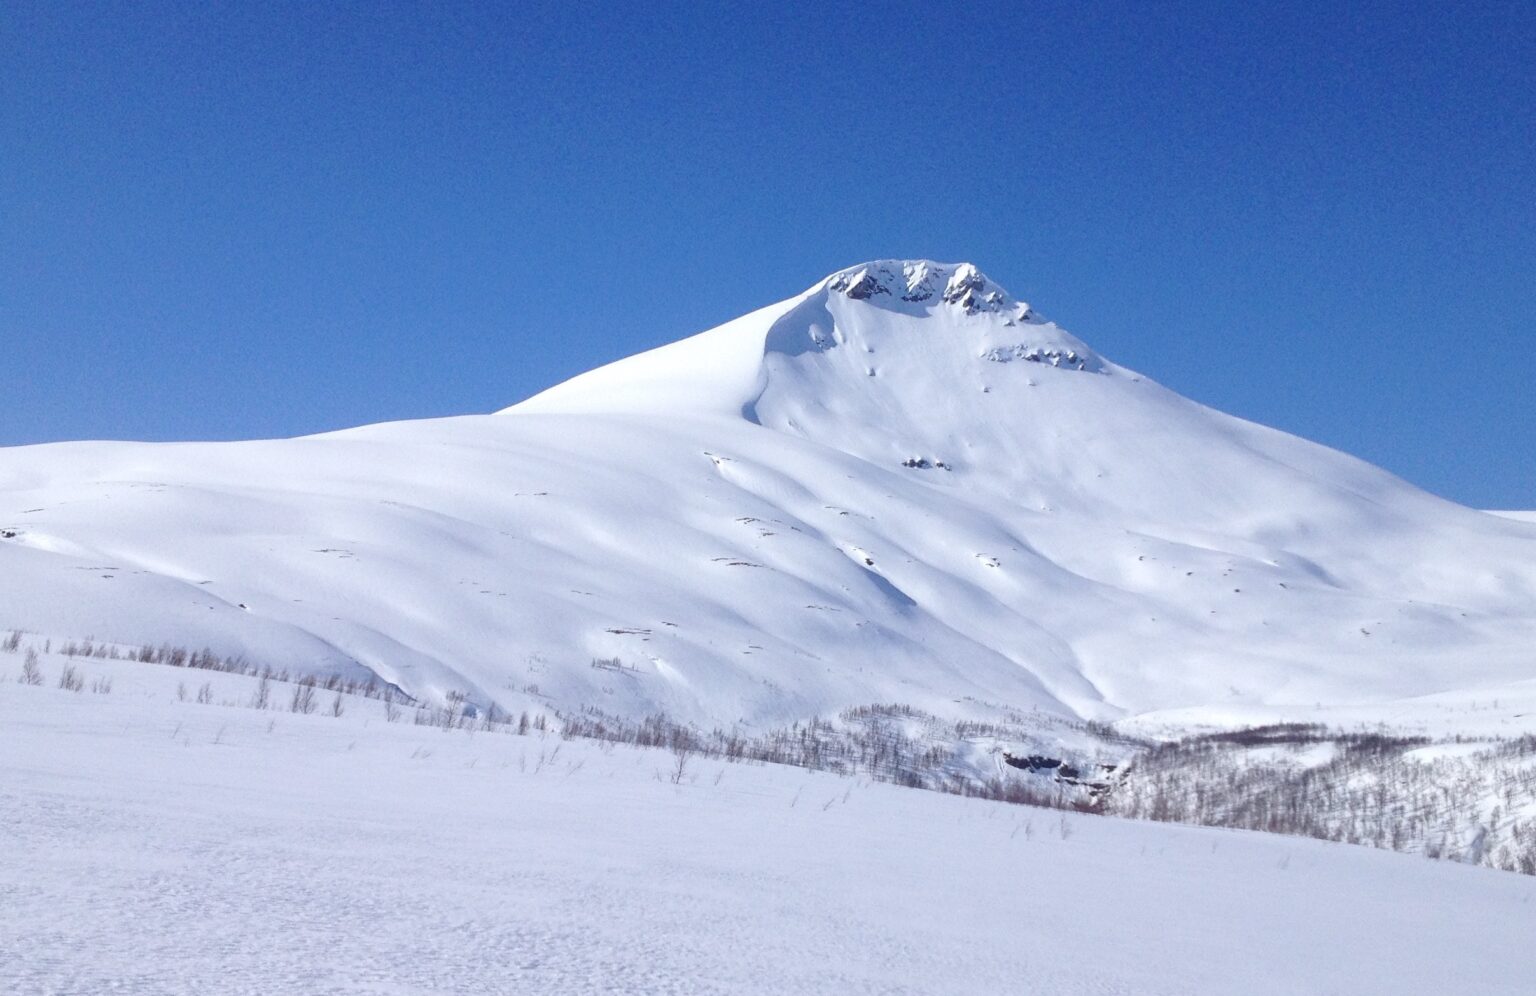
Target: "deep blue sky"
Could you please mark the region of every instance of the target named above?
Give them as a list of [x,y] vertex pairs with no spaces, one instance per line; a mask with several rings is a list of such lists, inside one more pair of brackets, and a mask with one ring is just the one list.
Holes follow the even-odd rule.
[[0,8],[0,445],[74,438],[226,438],[297,434],[381,420],[494,410],[596,364],[685,335],[799,291],[829,271],[872,257],[967,258],[1106,354],[1200,401],[1356,453],[1444,496],[1484,507],[1536,507],[1536,4],[1429,4],[943,4],[635,4],[91,4],[13,1]]

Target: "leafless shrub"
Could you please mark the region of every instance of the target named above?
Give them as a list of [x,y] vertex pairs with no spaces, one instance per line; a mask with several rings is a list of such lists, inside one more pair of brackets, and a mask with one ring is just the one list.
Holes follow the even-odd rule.
[[199,704],[211,704],[213,700],[213,695],[211,682],[204,682],[199,688],[196,695],[196,702]]
[[270,677],[264,673],[258,681],[256,689],[252,696],[251,707],[258,710],[268,709],[271,699]]
[[90,687],[91,691],[96,694],[110,694],[112,690],[112,679],[109,677],[99,677],[92,680]]
[[290,703],[290,711],[294,713],[307,714],[313,713],[315,709],[315,691],[316,683],[314,678],[306,678],[295,684]]
[[686,774],[688,763],[692,750],[688,744],[680,742],[673,746],[674,761],[669,774],[671,783],[675,785],[680,784]]
[[330,713],[334,718],[339,718],[345,713],[345,706],[342,693],[337,691],[330,707]]
[[61,671],[58,683],[60,689],[77,692],[83,691],[84,686],[84,680],[77,668],[72,665],[66,665]]
[[11,632],[3,641],[0,641],[0,650],[9,653],[14,653],[18,651],[22,635],[20,631],[16,630]]
[[468,714],[466,707],[467,695],[461,690],[450,690],[446,696],[446,701],[441,711],[439,718],[440,725],[446,730],[451,729],[461,724]]
[[39,663],[39,659],[35,649],[29,648],[26,654],[19,682],[24,685],[39,686],[44,682]]

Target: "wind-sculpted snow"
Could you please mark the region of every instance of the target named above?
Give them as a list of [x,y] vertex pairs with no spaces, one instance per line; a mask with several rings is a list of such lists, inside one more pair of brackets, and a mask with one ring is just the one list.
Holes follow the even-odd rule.
[[1469,688],[1519,714],[1520,682],[1536,672],[1536,526],[1453,506],[1348,456],[1199,406],[1104,358],[969,266],[887,260],[840,271],[799,296],[696,336],[592,371],[495,415],[385,424],[292,440],[197,444],[77,443],[0,450],[0,630],[209,648],[291,668],[375,674],[420,697],[462,688],[481,703],[533,687],[553,705],[717,723],[780,723],[852,705],[895,701],[952,717],[988,702],[1102,719],[1177,710],[1181,720],[1288,716],[1342,702],[1400,718],[1413,712],[1407,700]]

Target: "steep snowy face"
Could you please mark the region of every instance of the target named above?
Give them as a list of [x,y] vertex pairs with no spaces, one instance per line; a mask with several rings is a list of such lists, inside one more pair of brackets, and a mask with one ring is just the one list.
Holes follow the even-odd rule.
[[970,263],[954,265],[922,261],[879,261],[834,273],[778,317],[766,331],[758,391],[742,408],[749,419],[771,429],[810,439],[885,466],[964,473],[984,466],[997,483],[1039,474],[1021,462],[1020,438],[1037,418],[1029,392],[1043,380],[1075,382],[1078,391],[1092,391],[1086,380],[1123,374],[1082,342],[1014,298]]
[[[1110,366],[1084,344],[1013,297],[969,263],[941,264],[930,261],[877,261],[830,275],[771,326],[764,351],[792,356],[850,345],[873,356],[876,344],[897,351],[919,351],[930,361],[943,354],[1001,363],[1019,360],[1079,371],[1108,372]],[[928,379],[939,379],[956,373],[974,380],[977,372],[965,362],[923,368]],[[861,373],[877,377],[867,363]],[[934,342],[906,342],[927,336]]]
[[707,416],[748,422],[823,445],[886,467],[964,472],[985,465],[992,480],[1036,479],[1051,472],[1050,462],[1023,464],[1020,442],[1040,424],[1036,407],[1048,401],[1032,389],[1070,374],[1080,395],[1106,390],[1086,384],[1089,378],[1124,377],[1125,373],[967,263],[889,260],[869,262],[834,273],[798,296],[690,338],[623,360],[570,380],[507,410],[519,414],[630,414],[650,417]]
[[[757,311],[712,330],[602,367],[552,388],[508,410],[525,413],[663,413],[743,416],[758,423],[775,406],[836,408],[857,418],[860,408],[881,419],[897,393],[916,403],[935,393],[981,386],[1000,364],[1022,363],[1080,372],[1109,373],[1115,369],[1084,344],[1013,297],[969,263],[886,260],[862,264],[829,275],[799,296]],[[792,429],[787,415],[774,426]]]

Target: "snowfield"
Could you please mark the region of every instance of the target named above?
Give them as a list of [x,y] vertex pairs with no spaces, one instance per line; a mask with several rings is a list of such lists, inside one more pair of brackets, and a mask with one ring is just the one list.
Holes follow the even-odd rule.
[[[0,450],[0,992],[77,994],[360,993],[1527,993],[1536,977],[1536,879],[1471,866],[1536,871],[1536,736],[1536,645],[1536,520],[1457,507],[1340,453],[1202,407],[1105,358],[968,265],[886,260],[852,268],[724,326],[583,375],[496,414],[377,425],[297,439],[177,445],[95,441]],[[1363,846],[1010,805],[997,798],[1313,835]],[[1148,324],[1176,347],[1173,321]]]
[[[79,660],[84,691],[54,688],[62,661],[44,657],[45,685],[18,684],[19,657],[0,655],[0,804],[5,830],[0,879],[0,991],[19,994],[456,993],[1520,993],[1530,992],[1536,879],[1342,845],[1077,815],[940,795],[786,768],[690,759],[677,779],[673,754],[536,735],[451,731],[386,722],[382,702],[347,696],[337,718],[328,695],[314,716],[248,708],[253,679],[117,661]],[[206,680],[210,702],[194,701]]]
[[[299,439],[207,444],[76,443],[0,449],[0,632],[210,649],[276,667],[381,679],[430,702],[460,690],[483,707],[529,693],[568,713],[588,705],[629,717],[662,711],[682,721],[759,729],[871,703],[901,703],[957,719],[999,706],[1156,727],[1295,718],[1343,705],[1365,721],[1438,722],[1447,698],[1499,703],[1499,720],[1516,729],[1536,729],[1536,525],[1454,506],[1348,456],[1199,406],[1106,359],[969,266],[886,260],[832,275],[804,293],[716,329],[589,373],[497,414],[379,425]],[[1158,319],[1146,331],[1177,345],[1176,319]]]

